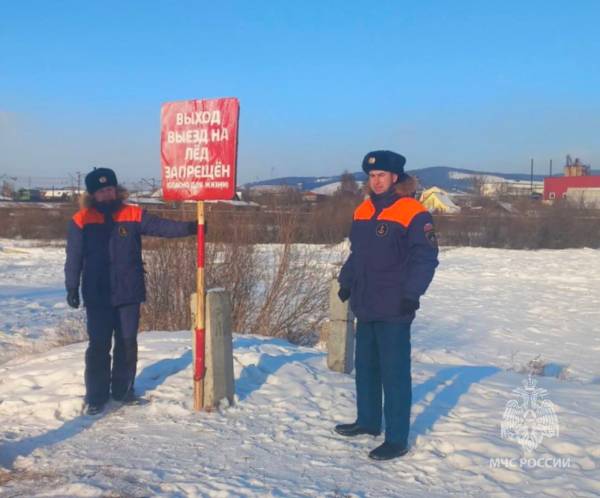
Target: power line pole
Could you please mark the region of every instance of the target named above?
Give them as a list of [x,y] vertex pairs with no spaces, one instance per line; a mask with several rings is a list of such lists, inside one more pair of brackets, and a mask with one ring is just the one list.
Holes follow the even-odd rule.
[[534,164],[534,160],[532,157],[531,162],[531,167],[530,180],[530,184],[531,194],[533,194],[533,176]]

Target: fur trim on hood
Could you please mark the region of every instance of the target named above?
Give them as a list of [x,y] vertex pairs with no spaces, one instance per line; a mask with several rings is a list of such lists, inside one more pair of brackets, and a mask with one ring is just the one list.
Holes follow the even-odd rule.
[[[89,194],[88,192],[84,192],[79,198],[79,204],[81,209],[86,208],[92,207],[93,203],[93,195]],[[127,200],[129,196],[129,192],[125,187],[121,185],[117,185],[117,198],[123,202]]]

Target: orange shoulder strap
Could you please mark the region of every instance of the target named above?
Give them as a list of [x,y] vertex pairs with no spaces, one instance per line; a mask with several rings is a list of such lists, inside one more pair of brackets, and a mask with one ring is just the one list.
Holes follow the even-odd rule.
[[370,220],[375,212],[375,208],[371,200],[372,199],[367,199],[361,203],[355,210],[354,215],[354,220]]
[[415,216],[427,210],[419,201],[411,197],[402,197],[389,207],[381,211],[377,219],[380,220],[396,222],[401,224],[407,229]]
[[84,208],[79,211],[73,216],[72,220],[78,227],[82,229],[85,225],[90,224],[102,224],[104,221],[104,216],[96,210],[89,208]]
[[142,208],[137,205],[131,204],[124,204],[122,208],[118,212],[113,214],[113,220],[116,222],[141,222],[142,214]]

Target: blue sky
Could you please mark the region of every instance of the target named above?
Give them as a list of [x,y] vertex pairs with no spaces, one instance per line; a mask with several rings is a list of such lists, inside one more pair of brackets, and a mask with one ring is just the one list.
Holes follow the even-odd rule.
[[490,171],[527,172],[533,156],[540,174],[551,157],[558,166],[568,152],[600,168],[600,1],[368,1],[111,2],[21,1],[1,2],[0,21],[0,174],[62,176],[98,165],[113,167],[124,178],[159,176],[159,110],[164,101],[236,95],[241,103],[238,172],[239,182],[288,175],[326,175],[359,170],[362,156],[371,149],[388,148],[406,154],[409,168],[444,165]]

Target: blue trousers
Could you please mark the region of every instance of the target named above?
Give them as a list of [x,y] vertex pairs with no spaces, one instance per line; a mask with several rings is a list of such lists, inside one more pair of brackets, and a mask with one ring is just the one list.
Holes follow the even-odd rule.
[[[137,336],[140,314],[140,303],[113,307],[86,307],[87,319],[88,346],[85,356],[85,378],[86,394],[85,399],[88,404],[101,404],[107,402],[111,391],[114,398],[122,398],[133,386],[136,372],[137,360]],[[111,368],[111,347],[114,335],[113,359]]]
[[355,357],[357,404],[357,424],[375,433],[381,431],[382,413],[382,388],[384,397],[385,437],[386,442],[407,446],[410,422],[410,410],[412,401],[410,323],[376,322],[364,322],[358,321],[357,328]]

